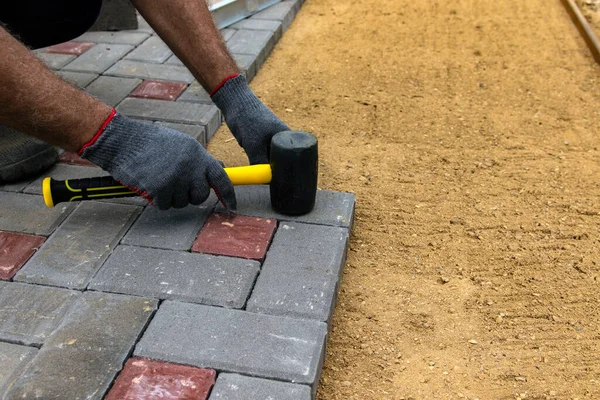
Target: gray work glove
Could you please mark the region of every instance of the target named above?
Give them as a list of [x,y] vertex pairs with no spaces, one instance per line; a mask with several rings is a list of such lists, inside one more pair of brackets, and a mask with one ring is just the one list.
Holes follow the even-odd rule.
[[249,87],[244,76],[239,75],[228,80],[212,94],[211,98],[223,114],[227,125],[238,142],[244,149],[249,159],[250,164],[263,164],[269,162],[270,145],[272,136],[279,132],[290,129],[256,97]]
[[79,155],[104,169],[125,186],[151,201],[152,204],[162,210],[172,207],[177,208],[186,207],[189,203],[197,205],[202,203],[209,197],[211,186],[225,207],[231,210],[236,210],[236,200],[233,186],[221,164],[215,159],[195,140],[189,136],[177,131],[155,125],[141,123],[117,113],[100,135],[82,148]]

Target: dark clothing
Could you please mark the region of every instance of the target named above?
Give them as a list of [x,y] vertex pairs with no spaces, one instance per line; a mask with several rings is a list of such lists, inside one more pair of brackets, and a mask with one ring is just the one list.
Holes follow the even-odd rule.
[[94,23],[98,17],[102,6],[102,0],[0,0],[0,23],[22,42],[29,47],[35,49],[65,42],[75,38],[86,32]]

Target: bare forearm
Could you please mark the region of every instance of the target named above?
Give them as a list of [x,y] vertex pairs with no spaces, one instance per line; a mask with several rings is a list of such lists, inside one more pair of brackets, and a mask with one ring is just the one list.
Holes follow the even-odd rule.
[[52,72],[25,47],[0,26],[0,97],[0,124],[7,125],[50,143],[75,152],[94,135],[111,111],[110,107],[63,81]]
[[229,54],[220,34],[214,24],[212,17],[204,0],[133,0],[131,1],[152,27],[182,61],[205,89],[209,92],[228,76],[239,72],[237,65]]

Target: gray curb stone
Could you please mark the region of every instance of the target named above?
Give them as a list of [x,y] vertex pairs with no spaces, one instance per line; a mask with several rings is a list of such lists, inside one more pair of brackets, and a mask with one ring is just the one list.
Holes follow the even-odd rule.
[[141,210],[139,207],[125,205],[95,202],[82,202],[79,206],[23,267],[19,271],[15,277],[15,281],[43,284],[81,290],[85,288],[102,263],[121,238]]
[[130,45],[110,44],[97,44],[68,64],[61,69],[67,71],[86,72],[101,74],[132,50],[134,47]]
[[42,196],[38,196],[18,193],[0,192],[0,203],[2,206],[2,211],[0,214],[0,230],[24,233],[47,236],[51,234],[55,229],[75,208],[75,204],[62,203],[53,208],[46,207]]
[[190,83],[195,79],[186,67],[182,66],[166,64],[154,64],[136,61],[126,60],[120,60],[114,64],[111,68],[107,70],[105,74],[108,75],[123,77],[128,77],[169,81],[176,81]]
[[[268,185],[251,185],[247,186],[235,186],[238,208],[236,213],[243,215],[276,219],[284,221],[295,221],[323,225],[346,227],[352,226],[354,216],[355,200],[355,195],[350,193],[327,191],[329,190],[318,190],[314,209],[310,213],[300,216],[288,216],[277,213],[271,209],[270,194]],[[224,211],[224,209],[219,203],[215,211],[219,212]]]
[[98,43],[121,44],[125,44],[137,46],[150,36],[150,33],[140,32],[87,32],[72,41],[81,42],[93,42]]
[[89,285],[89,289],[134,295],[235,308],[243,307],[249,295],[260,266],[258,262],[240,259],[166,250],[125,246],[118,246],[114,253],[107,260]]
[[[98,167],[79,166],[57,163],[49,170],[44,173],[44,175],[33,181],[24,189],[24,193],[37,194],[42,194],[42,183],[44,178],[48,176],[58,180],[74,179],[87,178],[99,176],[105,176],[109,174],[107,172]],[[60,203],[61,205],[66,203]]]
[[273,20],[253,19],[249,18],[241,21],[231,26],[235,29],[258,30],[263,30],[273,32],[274,36],[273,39],[276,43],[282,36],[282,22]]
[[245,400],[249,399],[256,400],[311,400],[311,389],[307,386],[258,378],[244,376],[237,374],[223,373],[219,375],[208,400]]
[[98,77],[98,75],[93,73],[80,72],[62,71],[56,71],[56,74],[72,85],[73,85],[81,89],[84,88]]
[[190,250],[193,243],[203,225],[212,211],[217,199],[212,190],[209,198],[205,203],[205,206],[189,206],[182,209],[177,209],[159,210],[153,207],[149,207],[145,209],[120,243],[145,247],[159,248],[173,250]]
[[315,391],[323,361],[327,331],[327,325],[317,321],[303,320],[264,315],[235,310],[167,301],[163,303],[136,348],[134,355],[202,367],[213,368],[220,371],[241,373],[254,376],[310,385]]
[[260,68],[273,48],[275,43],[273,32],[260,30],[238,30],[227,43],[227,47],[232,54],[243,54],[256,56],[257,69]]
[[231,54],[240,70],[244,73],[248,82],[249,82],[256,76],[257,70],[257,56],[252,55],[240,54]]
[[0,340],[31,346],[41,346],[58,325],[69,308],[80,293],[64,289],[45,287],[14,282],[0,282]]
[[3,396],[17,378],[21,372],[37,352],[37,349],[29,347],[13,344],[0,342],[0,398],[4,399],[7,398]]
[[53,399],[102,399],[110,385],[157,306],[157,302],[151,299],[93,292],[85,292],[75,303],[58,328],[48,339],[37,355],[14,383],[6,397],[10,399],[32,398]]
[[125,57],[126,60],[130,60],[154,63],[163,63],[173,54],[167,45],[157,36],[151,36],[134,50]]
[[282,32],[284,32],[288,29],[292,22],[298,10],[300,5],[298,1],[282,1],[252,16],[251,19],[277,20],[282,21]]
[[98,98],[105,103],[113,107],[114,107],[130,94],[142,81],[141,79],[133,78],[124,78],[105,76],[101,76],[88,86],[86,87],[86,91],[90,94]]
[[59,69],[63,67],[72,61],[77,57],[73,55],[49,53],[36,52],[37,56],[51,69]]
[[337,288],[343,266],[345,262],[348,239],[348,230],[344,228],[281,222],[263,266],[262,270],[247,306],[247,311],[298,318],[305,318],[328,322],[332,314],[336,299]]

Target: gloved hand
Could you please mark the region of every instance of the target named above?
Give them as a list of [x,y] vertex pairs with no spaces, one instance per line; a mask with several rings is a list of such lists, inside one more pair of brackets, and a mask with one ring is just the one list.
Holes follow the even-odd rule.
[[272,136],[279,132],[289,130],[287,126],[264,105],[254,94],[249,87],[244,76],[238,75],[228,79],[211,93],[212,100],[222,112],[227,125],[238,142],[244,149],[249,159],[250,164],[261,164],[269,162],[270,145]]
[[208,198],[211,186],[225,207],[231,210],[236,210],[236,200],[233,186],[221,164],[215,159],[195,140],[189,136],[177,131],[155,125],[140,123],[113,111],[105,124],[104,129],[99,131],[92,140],[82,147],[79,154],[110,173],[112,177],[140,195],[146,198],[154,205],[162,210],[172,207],[179,208],[185,207],[190,203],[196,205],[200,204]]

